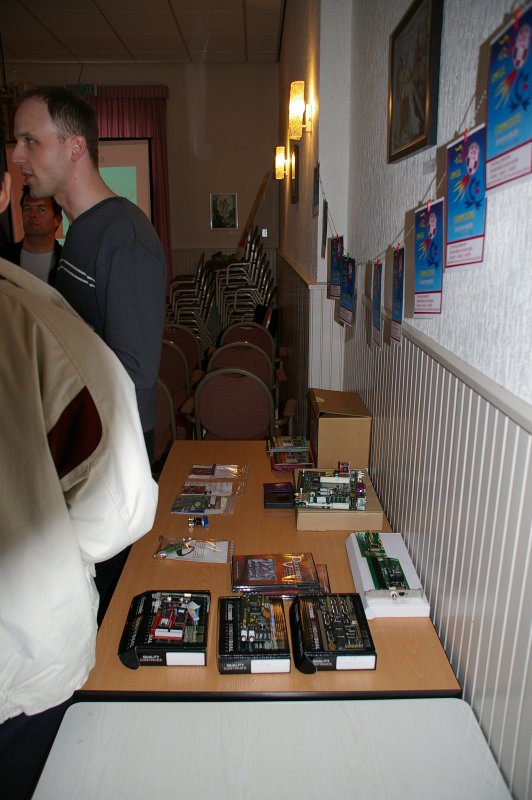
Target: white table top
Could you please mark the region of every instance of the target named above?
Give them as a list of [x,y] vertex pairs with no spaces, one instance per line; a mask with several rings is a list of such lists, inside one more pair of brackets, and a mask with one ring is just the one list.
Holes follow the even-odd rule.
[[68,709],[35,793],[34,800],[132,800],[150,798],[191,798],[292,800],[338,800],[403,798],[407,800],[511,798],[471,709],[462,699],[433,698],[356,701],[158,702],[79,702]]

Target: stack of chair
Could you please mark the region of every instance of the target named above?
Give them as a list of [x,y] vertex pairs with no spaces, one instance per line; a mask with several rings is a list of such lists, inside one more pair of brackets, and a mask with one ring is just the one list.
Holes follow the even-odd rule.
[[245,319],[253,319],[256,307],[261,305],[267,306],[275,293],[275,284],[268,257],[264,250],[257,231],[249,240],[244,260],[231,263],[216,271],[216,285],[215,296],[222,327],[225,328],[233,322]]
[[215,294],[215,285],[213,276],[211,271],[205,263],[204,255],[202,255],[196,276],[178,276],[171,281],[166,313],[166,325],[182,325],[193,330],[205,349],[213,345],[212,337],[209,327],[209,319],[214,306]]
[[275,284],[267,254],[262,251],[258,257],[256,265],[248,272],[241,274],[240,280],[236,280],[236,276],[229,275],[228,283],[223,285],[220,294],[220,301],[221,307],[220,314],[223,327],[227,327],[234,322],[253,319],[257,306],[267,305],[273,297],[275,290]]
[[178,304],[181,297],[193,298],[199,296],[206,269],[205,264],[205,253],[201,254],[195,273],[175,276],[170,283],[169,291],[166,308],[166,318],[167,322],[175,322],[175,313],[174,304]]

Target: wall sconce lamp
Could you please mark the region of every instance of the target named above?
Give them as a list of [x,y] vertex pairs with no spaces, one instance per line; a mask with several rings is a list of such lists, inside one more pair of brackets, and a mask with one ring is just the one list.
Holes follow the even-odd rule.
[[278,146],[275,150],[275,180],[282,180],[286,177],[287,173],[287,163],[285,150],[285,146]]
[[[312,104],[305,104],[304,93],[305,81],[295,81],[291,83],[290,92],[289,113],[288,138],[292,140],[301,140],[303,127],[308,132],[312,132],[313,112]],[[305,123],[303,123],[303,117],[305,117]]]

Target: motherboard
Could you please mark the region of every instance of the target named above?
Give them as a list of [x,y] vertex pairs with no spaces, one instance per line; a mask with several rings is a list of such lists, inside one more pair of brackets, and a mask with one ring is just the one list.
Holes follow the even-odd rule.
[[299,472],[294,500],[295,507],[316,510],[366,511],[366,487],[364,481],[365,472],[359,469],[347,470],[303,470]]

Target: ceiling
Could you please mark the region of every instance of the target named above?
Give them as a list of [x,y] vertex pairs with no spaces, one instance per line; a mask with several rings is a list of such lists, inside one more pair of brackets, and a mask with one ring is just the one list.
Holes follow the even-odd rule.
[[106,64],[149,63],[162,64],[274,62],[278,60],[284,13],[285,0],[0,0],[0,30],[8,76],[10,64],[25,63]]

